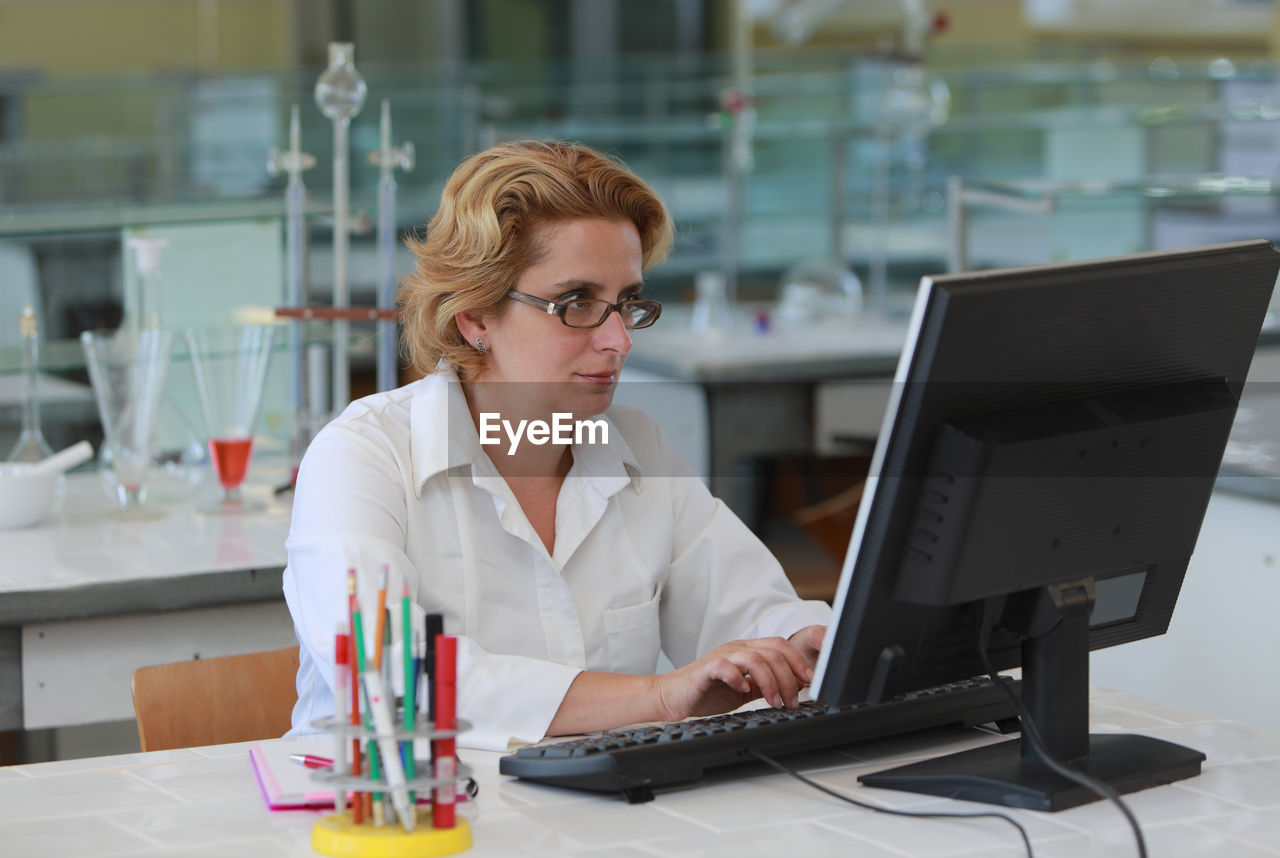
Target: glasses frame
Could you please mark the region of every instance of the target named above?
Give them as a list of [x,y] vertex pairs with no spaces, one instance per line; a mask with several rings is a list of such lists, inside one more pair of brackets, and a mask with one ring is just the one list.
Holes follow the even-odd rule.
[[[613,303],[600,299],[591,298],[577,299],[564,303],[559,303],[512,290],[507,293],[507,297],[543,310],[546,314],[558,317],[565,326],[576,329],[590,329],[601,326],[608,318],[611,312],[618,312],[627,330],[638,330],[652,326],[661,315],[662,304],[654,299],[632,297]],[[569,303],[588,301],[603,304],[608,307],[598,322],[590,325],[577,325],[569,323],[566,318]],[[652,318],[642,325],[627,326],[626,317],[622,312],[624,306],[636,302],[653,305],[656,309]]]

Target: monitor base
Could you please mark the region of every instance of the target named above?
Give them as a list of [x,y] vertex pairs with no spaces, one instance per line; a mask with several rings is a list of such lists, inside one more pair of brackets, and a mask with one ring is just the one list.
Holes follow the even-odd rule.
[[[1037,760],[1023,758],[1020,740],[1009,741],[927,760],[859,777],[859,781],[868,786],[942,796],[1005,806],[1055,812],[1099,800],[1098,794],[1058,775]],[[1089,756],[1081,770],[1124,794],[1199,775],[1205,754],[1180,745],[1140,735],[1124,734],[1089,734]]]

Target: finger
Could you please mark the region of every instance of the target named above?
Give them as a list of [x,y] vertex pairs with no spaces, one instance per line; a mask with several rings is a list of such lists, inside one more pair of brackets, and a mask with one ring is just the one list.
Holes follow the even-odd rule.
[[788,660],[776,649],[768,647],[749,647],[740,651],[734,661],[748,673],[761,690],[766,699],[774,706],[781,707],[798,705],[799,680],[792,671]]
[[750,681],[744,670],[727,657],[722,656],[710,660],[707,665],[708,669],[707,678],[716,680],[745,695],[750,695],[754,698],[754,690]]
[[778,637],[757,639],[746,643],[775,655],[783,659],[786,665],[785,671],[791,674],[799,685],[807,684],[813,676],[810,663],[799,649],[789,641]]

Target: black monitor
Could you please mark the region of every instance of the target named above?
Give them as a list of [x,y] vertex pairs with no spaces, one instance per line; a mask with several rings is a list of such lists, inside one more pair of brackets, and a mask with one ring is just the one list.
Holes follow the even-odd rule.
[[[1280,255],[1265,240],[1086,261],[928,277],[923,280],[834,603],[835,611],[815,673],[815,697],[829,704],[868,702],[985,673],[977,649],[984,621],[994,670],[1022,667],[1021,698],[1055,756],[1124,792],[1199,774],[1202,753],[1145,736],[1088,734],[1088,651],[1165,633],[1200,527],[1280,266]],[[1048,770],[1025,737],[864,777],[864,784],[1054,811],[1091,801],[1097,796]]]

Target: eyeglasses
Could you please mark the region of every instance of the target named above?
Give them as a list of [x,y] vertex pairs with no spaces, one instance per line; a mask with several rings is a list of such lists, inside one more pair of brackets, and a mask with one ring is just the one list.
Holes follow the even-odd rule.
[[615,304],[601,299],[576,299],[558,303],[511,290],[506,297],[541,309],[550,315],[558,316],[564,325],[575,328],[593,328],[601,325],[612,311],[617,310],[626,329],[645,328],[652,325],[660,316],[662,307],[659,301],[649,299],[627,298]]

